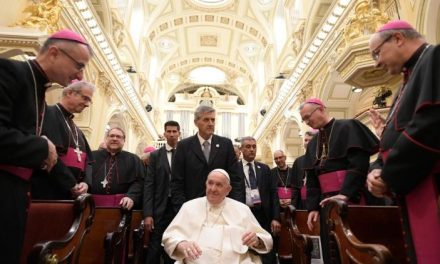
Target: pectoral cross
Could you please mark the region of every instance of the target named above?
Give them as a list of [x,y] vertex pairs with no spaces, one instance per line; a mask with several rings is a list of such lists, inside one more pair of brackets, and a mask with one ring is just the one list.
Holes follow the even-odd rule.
[[101,183],[104,189],[106,187],[108,183],[107,178],[104,178],[103,182],[102,180]]
[[82,152],[79,148],[79,146],[76,146],[76,149],[75,147],[74,151],[77,155],[77,159],[80,163],[81,161],[81,156]]

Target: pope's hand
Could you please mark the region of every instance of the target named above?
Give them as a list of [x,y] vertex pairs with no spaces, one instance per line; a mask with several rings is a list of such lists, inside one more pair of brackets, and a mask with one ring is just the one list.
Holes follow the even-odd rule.
[[190,241],[185,241],[187,240],[180,242],[177,246],[177,250],[183,255],[185,256],[185,259],[188,259],[192,261],[200,257],[202,253],[201,249],[200,248],[196,242]]
[[243,245],[245,245],[249,247],[253,247],[256,248],[260,246],[260,240],[256,234],[255,232],[249,231],[247,232],[245,232],[242,237],[242,241]]

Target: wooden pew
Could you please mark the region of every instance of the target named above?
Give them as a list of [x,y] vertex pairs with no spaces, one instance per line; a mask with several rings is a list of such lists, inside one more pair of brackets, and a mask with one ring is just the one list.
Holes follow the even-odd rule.
[[35,200],[31,202],[29,209],[22,255],[20,263],[48,263],[51,261],[58,263],[77,263],[83,242],[89,230],[93,220],[95,209],[93,200],[89,194],[80,195],[75,201],[39,201]]
[[132,223],[131,221],[130,239],[129,254],[128,259],[129,257],[129,263],[139,264],[143,264],[145,260],[145,256],[149,241],[149,233],[145,231],[143,219],[143,214],[142,210],[133,210]]
[[[292,253],[292,244],[293,242],[291,236],[291,229],[287,223],[287,219],[290,218],[290,213],[284,212],[280,212],[280,220],[281,228],[278,238],[277,236],[278,242],[278,259],[281,264],[287,263],[291,263],[293,258]],[[275,245],[275,240],[274,242],[274,247]]]
[[[284,211],[285,221],[282,220],[282,230],[280,236],[281,240],[278,255],[280,263],[285,263],[289,260],[295,264],[310,263],[313,249],[313,243],[312,236],[319,236],[319,224],[315,226],[311,232],[307,226],[307,220],[308,212],[304,210],[296,210],[294,206],[290,206]],[[286,231],[287,233],[288,239],[281,239],[286,236]]]
[[115,263],[128,263],[128,234],[130,229],[132,212],[124,209],[112,207],[97,207],[95,213],[95,218],[90,230],[90,233],[85,241],[82,249],[79,263],[84,264]]
[[338,255],[331,255],[330,257],[340,263],[407,263],[405,247],[400,219],[400,209],[395,206],[347,206],[347,204],[338,200],[331,200],[324,208],[322,212],[322,216],[325,220],[325,225],[320,227],[329,235],[330,250],[331,254],[335,253]]
[[310,263],[311,259],[311,252],[313,247],[312,240],[310,236],[302,233],[298,230],[297,221],[304,218],[304,211],[296,211],[295,206],[290,206],[285,209],[284,216],[285,219],[281,219],[281,224],[280,243],[278,253],[278,258],[281,263]]
[[131,212],[123,212],[122,215],[121,221],[120,221],[116,231],[107,233],[105,237],[104,247],[105,255],[105,263],[127,263],[128,259],[128,253],[127,251],[129,247],[129,242],[130,242],[129,238],[131,219],[132,215]]

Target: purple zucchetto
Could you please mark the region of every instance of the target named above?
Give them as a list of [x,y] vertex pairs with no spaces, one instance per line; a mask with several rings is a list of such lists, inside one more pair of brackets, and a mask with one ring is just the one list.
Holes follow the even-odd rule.
[[305,103],[308,104],[314,104],[319,105],[325,107],[325,105],[320,99],[316,98],[310,98],[306,100]]
[[85,39],[79,34],[68,29],[63,29],[49,36],[49,39],[54,39],[67,40],[77,42],[85,45],[89,45]]
[[143,151],[143,153],[148,153],[152,152],[156,150],[156,148],[152,146],[147,146]]
[[393,20],[381,26],[377,31],[377,32],[381,32],[389,30],[395,30],[410,29],[414,30],[413,26],[407,22],[402,20]]

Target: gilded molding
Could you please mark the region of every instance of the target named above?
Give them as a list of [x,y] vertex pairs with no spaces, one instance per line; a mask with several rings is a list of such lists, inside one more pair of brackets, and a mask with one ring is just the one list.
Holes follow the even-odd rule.
[[13,26],[20,26],[24,27],[37,28],[42,31],[50,33],[57,32],[60,28],[58,24],[60,18],[60,14],[62,6],[59,0],[43,0],[38,3],[32,3],[26,7],[23,11],[23,13],[30,13],[26,17],[16,22]]
[[10,57],[25,53],[34,56],[40,48],[41,46],[38,36],[31,37],[29,36],[22,36],[16,35],[12,36],[0,33],[0,52],[4,54],[8,57]]

